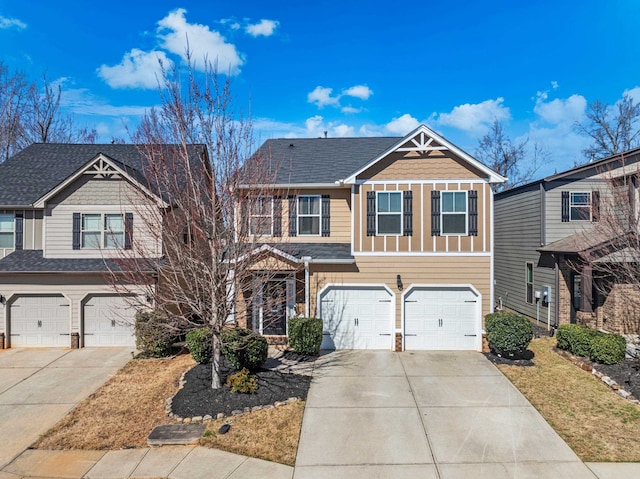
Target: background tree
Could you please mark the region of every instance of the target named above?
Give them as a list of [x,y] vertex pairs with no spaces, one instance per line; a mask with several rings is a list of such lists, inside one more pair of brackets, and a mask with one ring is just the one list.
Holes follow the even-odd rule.
[[480,139],[476,152],[478,159],[498,173],[508,178],[507,182],[496,187],[500,191],[524,184],[531,180],[543,161],[548,158],[548,154],[539,144],[534,143],[531,151],[528,147],[529,139],[514,144],[505,132],[501,122],[495,119],[490,128],[489,132]]
[[575,127],[578,133],[591,138],[592,142],[583,152],[587,160],[591,161],[627,151],[640,145],[640,103],[634,101],[630,94],[624,94],[623,99],[612,106],[597,100],[589,105],[586,114],[587,119],[582,123],[576,122]]

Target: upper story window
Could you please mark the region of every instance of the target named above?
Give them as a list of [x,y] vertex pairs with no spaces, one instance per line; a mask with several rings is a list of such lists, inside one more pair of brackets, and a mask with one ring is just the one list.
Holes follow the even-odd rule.
[[251,235],[272,236],[274,235],[273,229],[274,205],[273,197],[269,196],[262,196],[251,199],[249,225],[249,232]]
[[570,192],[570,221],[591,221],[591,192]]
[[298,196],[298,228],[297,235],[320,235],[321,211],[321,196],[317,195],[311,196]]
[[14,248],[14,240],[15,228],[14,215],[10,214],[0,214],[0,248]]
[[534,298],[534,291],[533,293],[534,285],[534,276],[533,263],[527,261],[525,265],[526,269],[525,275],[526,287],[526,302],[532,305]]
[[441,215],[441,234],[446,235],[467,235],[467,193],[464,191],[441,191],[442,206]]
[[377,192],[376,222],[377,226],[376,230],[378,235],[398,235],[402,234],[402,192]]
[[103,248],[110,249],[124,246],[125,234],[124,214],[82,214],[81,223],[81,248],[92,249]]

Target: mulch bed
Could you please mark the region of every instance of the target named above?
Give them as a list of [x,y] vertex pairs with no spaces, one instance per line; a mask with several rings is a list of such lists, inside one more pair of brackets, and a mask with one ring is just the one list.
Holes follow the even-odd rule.
[[[294,374],[273,370],[263,369],[254,373],[258,380],[258,389],[256,394],[250,394],[232,393],[229,387],[225,386],[215,390],[211,388],[212,380],[212,370],[211,365],[196,365],[185,374],[185,386],[173,397],[172,410],[175,415],[182,417],[192,417],[210,415],[215,418],[219,412],[228,415],[237,410],[242,411],[246,408],[271,405],[295,397],[306,400],[307,395],[311,380],[310,376]],[[227,377],[237,371],[224,359],[221,369],[222,383],[226,382]]]
[[623,389],[632,394],[636,399],[640,399],[640,361],[637,359],[626,359],[622,364],[607,365],[596,363],[584,357],[580,357],[580,360],[602,374],[611,378]]
[[[523,354],[510,357],[504,357],[494,354],[493,352],[483,353],[488,360],[495,364],[501,364],[518,366],[529,367],[534,365],[534,353],[530,350],[526,350]],[[537,326],[536,322],[532,322],[534,338],[546,337],[550,335],[550,331],[547,332],[546,325],[541,322]]]

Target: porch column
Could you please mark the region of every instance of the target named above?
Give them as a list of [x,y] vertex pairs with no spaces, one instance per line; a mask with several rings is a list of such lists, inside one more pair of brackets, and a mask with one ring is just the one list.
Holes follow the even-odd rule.
[[592,305],[593,301],[593,289],[592,291],[593,280],[592,265],[584,265],[581,272],[581,301],[580,308],[581,312],[591,313],[593,310]]
[[312,257],[308,256],[304,256],[301,258],[304,262],[305,274],[305,317],[309,317],[310,313],[310,284],[309,263]]

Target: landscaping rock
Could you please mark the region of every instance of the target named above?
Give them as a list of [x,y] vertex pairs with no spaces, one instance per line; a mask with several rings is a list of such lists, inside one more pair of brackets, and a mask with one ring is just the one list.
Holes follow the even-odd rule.
[[149,435],[146,442],[151,446],[174,445],[182,445],[197,444],[205,429],[205,424],[173,424],[169,425],[156,426]]

